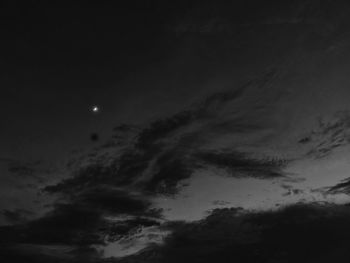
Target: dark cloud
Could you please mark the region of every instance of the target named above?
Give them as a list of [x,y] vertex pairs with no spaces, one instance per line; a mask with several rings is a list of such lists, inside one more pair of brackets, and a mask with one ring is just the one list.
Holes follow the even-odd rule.
[[146,188],[148,190],[155,193],[168,194],[175,194],[179,191],[178,183],[185,179],[189,178],[192,174],[196,166],[191,163],[190,159],[187,159],[186,156],[181,156],[181,153],[167,152],[159,157],[156,161],[154,174],[151,180],[147,183]]
[[238,152],[199,152],[194,156],[205,166],[209,165],[224,169],[230,172],[230,175],[237,177],[246,177],[269,178],[279,177],[284,176],[282,169],[288,163],[284,160],[272,159],[257,159],[249,157],[246,154]]
[[348,179],[345,179],[341,182],[333,186],[326,188],[322,189],[324,193],[325,192],[331,194],[335,194],[339,193],[350,194],[350,178],[346,178]]
[[122,124],[113,128],[113,132],[112,139],[116,142],[117,146],[121,147],[124,146],[129,146],[135,139],[138,135],[140,131],[140,127],[130,124]]
[[113,242],[122,238],[128,237],[128,236],[133,234],[137,231],[144,227],[156,226],[160,226],[161,224],[160,222],[152,218],[142,217],[135,217],[133,218],[120,221],[117,223],[112,223],[106,228],[105,233],[107,234],[107,238],[109,242]]
[[311,148],[306,155],[317,158],[321,158],[327,156],[334,150],[345,145],[349,144],[350,140],[350,115],[348,111],[340,111],[327,118],[319,118],[318,120],[317,127],[314,129],[307,135],[303,137],[299,140],[299,143],[303,144]]
[[5,209],[1,211],[0,210],[0,214],[4,217],[7,222],[12,223],[20,223],[26,220],[28,215],[29,216],[33,213],[27,210],[21,209],[11,210]]
[[33,189],[37,189],[45,185],[51,176],[58,170],[56,167],[52,167],[50,163],[41,160],[33,161],[25,161],[18,159],[2,159],[0,162],[4,163],[8,173],[4,173],[9,175],[8,180],[11,181],[12,186],[18,189],[27,190],[31,188]]
[[[20,115],[29,108],[28,103],[39,104],[30,117],[16,128],[9,129],[8,133],[37,119],[33,133],[45,132],[48,127],[58,133],[69,135],[72,131],[85,130],[85,116],[76,113],[85,107],[85,97],[100,98],[120,111],[126,109],[118,104],[138,105],[133,98],[151,97],[156,104],[157,88],[149,88],[149,83],[165,83],[177,88],[182,84],[197,86],[196,77],[206,82],[210,77],[202,78],[206,71],[211,76],[237,70],[237,75],[253,74],[258,65],[272,64],[289,51],[291,47],[297,46],[296,58],[302,49],[321,50],[331,47],[342,33],[342,27],[350,6],[344,2],[334,5],[327,1],[308,0],[285,3],[278,1],[236,1],[229,4],[211,4],[207,1],[190,1],[171,5],[159,3],[128,4],[115,9],[110,6],[61,10],[39,9],[17,12],[16,8],[4,9],[5,33],[7,55],[4,60],[6,80],[17,85],[38,87],[19,95],[21,103],[5,102],[5,109],[20,105],[16,111]],[[254,150],[238,150],[236,136],[268,133],[275,128],[269,121],[285,122],[275,114],[276,102],[287,88],[273,87],[280,75],[280,70],[272,69],[240,86],[236,86],[211,94],[179,113],[142,125],[120,125],[114,129],[112,137],[105,142],[101,132],[91,134],[90,138],[97,145],[93,151],[69,162],[67,168],[71,173],[43,188],[42,196],[58,197],[52,203],[52,210],[38,219],[25,221],[26,212],[21,210],[2,210],[1,215],[17,225],[0,228],[1,245],[16,243],[6,253],[14,257],[2,261],[43,262],[76,262],[77,255],[83,263],[95,260],[96,252],[90,246],[94,244],[104,244],[106,235],[111,242],[127,236],[130,232],[143,227],[158,226],[163,211],[152,208],[151,198],[160,195],[177,195],[184,181],[201,169],[220,168],[232,177],[269,179],[283,176],[287,161],[268,157],[258,157]],[[243,214],[240,208],[214,210],[207,218],[196,222],[171,222],[167,227],[174,231],[162,247],[151,247],[139,255],[122,259],[128,262],[229,262],[299,262],[307,259],[337,261],[337,256],[312,258],[318,246],[321,255],[328,248],[332,254],[339,239],[341,254],[344,240],[348,241],[348,228],[344,223],[349,219],[347,207],[324,207],[299,205],[275,212]],[[349,114],[343,111],[329,121],[322,120],[314,130],[298,141],[309,150],[309,156],[322,157],[349,142]],[[8,171],[17,177],[39,178],[43,171],[29,163],[11,163]],[[127,80],[150,74],[141,80],[142,86],[126,93],[124,85],[110,85],[110,79]],[[68,246],[74,250],[66,258],[48,251],[55,246]],[[330,192],[350,192],[347,180],[331,188]],[[288,194],[299,194],[301,190],[285,186]],[[163,63],[168,58],[184,69]],[[158,70],[163,64],[167,68],[163,77]],[[291,106],[287,103],[277,110],[287,111]],[[55,141],[60,145],[66,140],[60,135]],[[17,97],[17,91],[13,92],[6,88],[5,93]],[[101,92],[99,87],[108,85],[111,89]],[[54,88],[47,90],[52,79],[56,82]],[[111,115],[113,119],[123,118],[123,114]],[[227,205],[223,199],[213,205]],[[135,109],[133,115],[145,116]],[[254,139],[247,148],[254,149]],[[57,101],[56,105],[49,105],[53,98]],[[67,144],[73,143],[76,137],[72,137]],[[56,109],[45,112],[46,107]],[[187,88],[180,87],[180,94]],[[13,59],[13,53],[21,60]],[[292,68],[285,64],[286,71]],[[44,243],[52,248],[43,248]]]
[[240,98],[241,98],[247,88],[250,86],[251,82],[248,82],[248,83],[237,89],[232,91],[218,92],[209,96],[199,103],[198,107],[196,110],[198,116],[201,117],[212,117],[211,114],[216,113],[222,109],[223,107],[227,106],[227,103],[231,103]]
[[8,167],[8,171],[12,174],[19,177],[26,178],[36,178],[37,180],[41,180],[40,173],[41,175],[44,171],[45,172],[49,173],[51,171],[47,170],[43,170],[43,164],[41,161],[37,161],[25,162],[18,160],[12,159],[6,161]]
[[2,246],[0,249],[0,259],[5,262],[12,263],[19,263],[23,262],[34,263],[44,263],[48,262],[61,263],[81,263],[85,262],[92,263],[103,262],[100,257],[99,253],[95,249],[83,248],[77,248],[66,246],[56,246],[38,245],[24,244],[20,244],[15,246]]
[[[115,127],[113,138],[116,142],[96,148],[94,155],[90,155],[89,163],[93,163],[92,167],[88,165],[74,173],[72,178],[64,181],[60,185],[69,189],[69,185],[79,184],[80,180],[85,177],[87,181],[95,181],[93,174],[98,174],[99,180],[117,185],[124,184],[129,184],[139,177],[156,162],[156,167],[154,171],[161,170],[161,160],[168,159],[163,156],[177,155],[176,160],[180,167],[188,166],[186,160],[196,149],[202,147],[206,143],[215,143],[215,139],[221,136],[243,133],[256,132],[264,128],[259,116],[264,99],[253,99],[251,92],[267,93],[263,89],[269,87],[279,76],[279,72],[273,68],[243,84],[234,88],[214,93],[195,103],[187,109],[166,118],[159,119],[143,127],[125,124]],[[248,98],[252,109],[247,110],[240,107],[246,97]],[[114,156],[107,156],[100,154],[115,150]],[[270,95],[265,95],[267,99],[271,100]],[[168,160],[164,166],[170,166]],[[186,178],[189,176],[181,176],[178,178]]]
[[183,111],[168,118],[159,120],[151,123],[150,126],[142,130],[139,134],[137,142],[136,147],[143,149],[147,149],[149,147],[158,140],[170,135],[175,131],[182,127],[189,125],[194,119],[193,113],[189,111]]
[[[110,227],[109,221],[104,218],[107,216],[116,216],[125,214],[139,216],[148,216],[152,218],[160,218],[160,211],[151,207],[151,202],[147,201],[144,197],[130,194],[124,191],[107,187],[98,186],[80,191],[70,195],[70,198],[65,202],[60,202],[56,203],[52,211],[40,218],[21,225],[0,228],[2,235],[1,242],[4,243],[10,242],[38,244],[57,244],[84,245],[102,243],[105,235],[105,229]],[[130,220],[122,220],[119,224],[127,224],[130,231],[134,226]],[[147,220],[149,225],[152,220]],[[152,222],[156,224],[154,220]]]
[[[215,143],[215,138],[227,134],[246,132],[254,132],[262,127],[257,121],[254,110],[240,111],[238,102],[249,92],[269,86],[276,77],[276,71],[272,70],[238,88],[211,94],[188,109],[166,118],[154,121],[143,127],[131,125],[120,125],[115,128],[113,136],[108,144],[103,143],[88,154],[78,157],[69,163],[68,168],[71,172],[69,176],[55,184],[44,186],[42,193],[58,196],[51,211],[40,218],[20,224],[0,228],[1,243],[23,243],[35,245],[47,244],[51,246],[62,245],[85,249],[93,245],[119,240],[129,235],[138,229],[150,226],[160,226],[159,221],[162,217],[162,210],[154,208],[150,198],[159,195],[176,195],[182,187],[181,183],[199,169],[214,167],[226,170],[228,176],[241,177],[253,177],[267,179],[284,176],[283,171],[287,161],[268,158],[254,158],[248,153],[218,149],[205,151],[201,149],[203,142]],[[245,236],[248,243],[257,238],[250,234],[251,229],[236,225],[235,229],[240,228],[243,232],[221,239],[220,234],[213,230],[210,234],[217,238],[216,243],[223,247],[228,238],[233,243],[239,237]],[[198,228],[197,223],[189,224],[182,224],[184,233]],[[218,210],[200,224],[205,225],[215,221],[216,215],[222,210]],[[195,240],[202,238],[204,243],[209,238],[195,231]],[[182,239],[180,231],[177,227],[174,235]],[[261,101],[253,101],[254,106],[258,110]],[[234,216],[229,216],[233,220],[232,224],[238,224]],[[194,241],[190,237],[189,249]],[[177,242],[176,238],[166,242]],[[120,219],[111,221],[110,217]],[[200,252],[194,251],[200,258]],[[205,250],[209,245],[205,244]]]
[[304,192],[303,190],[295,188],[294,187],[290,185],[282,184],[281,187],[287,191],[282,195],[285,196],[289,196],[301,194]]
[[[334,260],[344,263],[349,255],[347,245],[350,239],[348,222],[350,215],[349,206],[324,205],[312,204],[308,205],[298,204],[272,212],[248,213],[240,208],[215,209],[205,218],[199,221],[190,223],[182,222],[169,222],[166,227],[174,232],[165,240],[165,244],[160,246],[150,246],[140,253],[117,260],[110,259],[108,262],[209,262],[217,261],[222,262],[230,261],[251,262],[327,262]],[[70,252],[70,257],[57,257],[53,253],[49,254],[30,248],[29,252],[24,249],[2,247],[0,255],[4,258],[8,257],[11,262],[17,262],[21,259],[27,259],[26,262],[45,262],[44,259],[53,261],[54,258],[60,262],[81,262],[76,258],[72,259],[73,252]],[[82,259],[89,260],[84,262],[104,262],[106,261],[98,258],[96,252],[76,251]],[[135,225],[141,222],[136,221]]]
[[134,194],[134,195],[129,193],[124,190],[116,189],[111,188],[107,186],[97,186],[78,194],[72,198],[73,201],[82,205],[83,205],[92,210],[97,210],[101,212],[102,215],[103,213],[110,214],[117,214],[146,215],[152,203],[143,196]]
[[233,208],[229,209],[216,209],[206,218],[197,222],[176,224],[172,227],[174,231],[166,240],[164,245],[147,249],[137,255],[126,257],[117,262],[240,262],[329,262],[336,261],[345,263],[349,255],[347,245],[350,240],[350,231],[348,222],[350,215],[350,210],[348,206],[309,204],[311,205],[297,204],[292,206],[275,211],[256,213],[247,213],[240,209]]
[[[270,85],[278,76],[278,71],[270,70],[260,76],[236,88],[211,94],[185,110],[171,116],[154,121],[143,127],[125,124],[115,127],[113,138],[117,143],[103,144],[88,155],[71,162],[70,167],[78,167],[71,176],[54,185],[45,187],[46,192],[55,193],[64,193],[68,194],[86,189],[95,185],[111,185],[116,187],[137,186],[139,190],[151,194],[174,194],[178,192],[181,181],[189,178],[195,170],[201,167],[213,166],[224,169],[234,176],[239,177],[249,177],[270,178],[281,176],[286,161],[272,159],[268,157],[260,159],[252,158],[249,154],[233,151],[225,152],[220,149],[204,152],[199,149],[206,143],[215,143],[215,138],[225,135],[254,132],[264,128],[253,111],[239,111],[239,102],[245,96],[249,96],[249,92],[258,91]],[[253,100],[253,105],[258,109],[261,102]],[[79,163],[84,165],[74,165]]]
[[342,22],[346,19],[345,10],[349,10],[349,5],[344,1],[338,1],[336,5],[327,1],[295,1],[282,4],[279,2],[270,0],[262,3],[258,1],[240,1],[219,3],[214,6],[205,1],[200,5],[193,5],[184,15],[182,19],[168,25],[168,30],[175,32],[180,36],[194,34],[210,36],[214,35],[216,36],[224,34],[230,36],[237,34],[242,28],[246,29],[257,25],[264,26],[285,26],[296,27],[302,25],[305,27],[317,24],[323,25],[326,19],[328,26],[335,26]]
[[10,166],[8,170],[10,172],[19,176],[27,176],[32,177],[35,171],[32,167],[26,165],[18,164],[16,165],[14,164]]
[[213,205],[222,206],[226,206],[230,204],[230,202],[222,200],[216,200],[212,202]]
[[[46,259],[50,262],[91,262],[95,262],[100,256],[98,252],[90,246],[93,244],[99,245],[118,240],[132,233],[143,226],[160,226],[158,220],[161,215],[161,211],[151,207],[151,203],[141,196],[130,194],[124,191],[107,187],[98,186],[100,187],[92,187],[75,193],[71,193],[69,198],[65,201],[60,201],[55,204],[52,210],[40,218],[30,221],[22,223],[18,220],[20,215],[3,211],[10,217],[17,220],[16,225],[0,227],[0,242],[3,246],[0,250],[0,258],[6,258],[7,262],[16,262],[27,258],[26,262],[45,262]],[[107,217],[117,217],[127,215],[127,217],[121,217],[116,221]],[[24,248],[20,246],[24,243]]]
[[304,137],[299,140],[298,143],[305,144],[311,142],[311,138],[308,136],[306,137]]
[[[91,152],[71,161],[67,168],[73,171],[70,176],[55,184],[44,187],[43,194],[53,194],[59,197],[54,203],[52,211],[37,219],[29,222],[1,228],[2,243],[25,243],[35,245],[45,244],[56,245],[60,244],[76,247],[86,248],[93,244],[104,244],[107,238],[108,242],[115,241],[127,236],[141,227],[159,226],[159,220],[162,216],[162,211],[153,207],[149,197],[157,195],[176,195],[181,188],[181,183],[190,177],[196,169],[215,167],[226,170],[229,176],[242,177],[257,177],[267,179],[282,176],[286,161],[267,158],[252,158],[249,154],[236,151],[210,150],[204,151],[200,149],[202,141],[211,141],[213,133],[219,135],[254,131],[261,126],[250,122],[255,118],[251,112],[235,112],[231,115],[232,108],[246,93],[248,89],[261,89],[277,77],[274,70],[232,91],[224,91],[213,94],[188,109],[166,118],[154,121],[143,127],[131,125],[120,125],[113,130],[114,134],[108,144],[103,143]],[[107,218],[112,217],[120,218],[114,221]],[[19,172],[21,167],[17,167]]]
[[113,167],[106,167],[99,164],[95,164],[80,168],[76,171],[75,171],[71,177],[63,180],[55,185],[48,186],[43,189],[50,193],[67,193],[67,194],[86,189],[93,186],[97,184],[98,185],[102,183],[106,183],[108,178],[109,179],[114,175],[113,171]]

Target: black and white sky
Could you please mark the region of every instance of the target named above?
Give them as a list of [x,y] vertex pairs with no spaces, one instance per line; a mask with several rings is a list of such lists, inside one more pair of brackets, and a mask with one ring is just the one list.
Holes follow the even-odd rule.
[[72,2],[67,5],[41,1],[3,1],[0,10],[0,183],[0,262],[214,262],[347,262],[350,231],[348,224],[350,217],[350,161],[350,3],[344,0],[238,1],[146,1]]

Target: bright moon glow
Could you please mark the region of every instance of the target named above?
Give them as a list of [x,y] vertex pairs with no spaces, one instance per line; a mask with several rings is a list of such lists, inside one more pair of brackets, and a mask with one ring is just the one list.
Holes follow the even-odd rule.
[[93,106],[92,109],[93,112],[95,113],[99,112],[99,107],[97,106]]

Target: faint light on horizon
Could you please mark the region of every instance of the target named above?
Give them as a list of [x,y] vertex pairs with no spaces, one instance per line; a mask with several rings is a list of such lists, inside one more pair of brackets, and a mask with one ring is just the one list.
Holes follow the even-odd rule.
[[168,230],[164,230],[158,226],[150,226],[148,227],[139,227],[137,231],[129,236],[125,237],[113,242],[108,242],[104,245],[98,245],[94,246],[98,251],[102,253],[103,258],[120,258],[126,256],[135,254],[146,248],[152,244],[163,244],[164,239],[172,232]]

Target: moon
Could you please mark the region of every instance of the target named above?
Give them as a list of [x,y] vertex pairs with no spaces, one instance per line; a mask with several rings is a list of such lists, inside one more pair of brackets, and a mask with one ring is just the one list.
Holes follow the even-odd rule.
[[92,107],[92,111],[93,113],[97,113],[101,110],[100,109],[99,107],[95,105],[95,106]]

